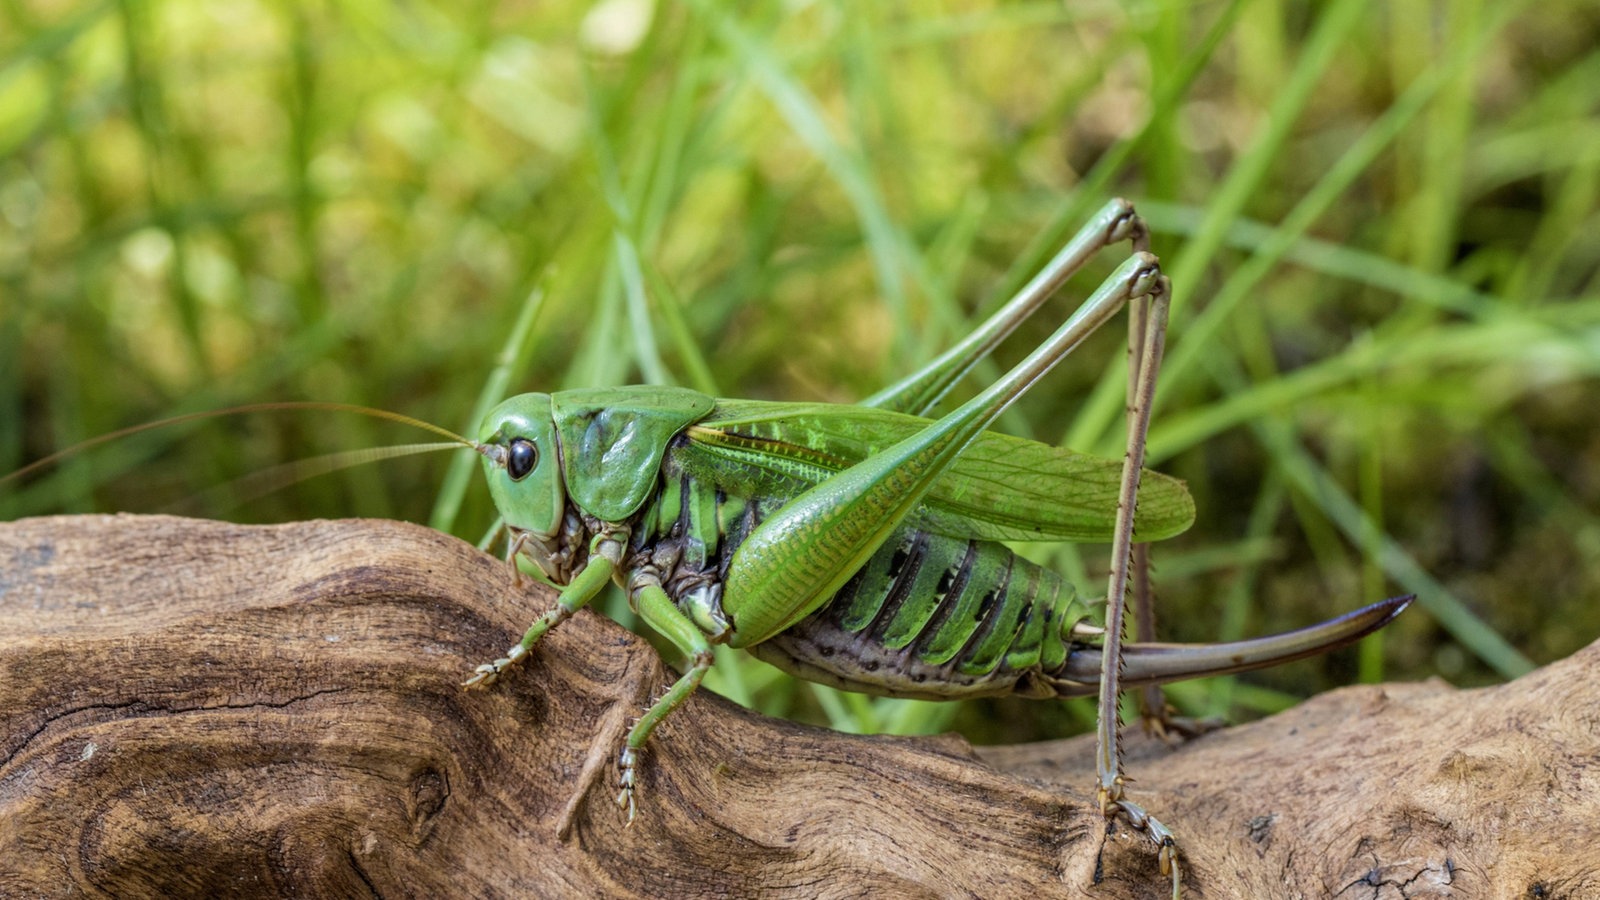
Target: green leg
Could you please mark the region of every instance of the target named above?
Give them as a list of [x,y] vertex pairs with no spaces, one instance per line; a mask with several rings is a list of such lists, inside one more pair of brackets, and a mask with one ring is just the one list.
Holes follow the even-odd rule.
[[1156,257],[1140,251],[1126,262],[1040,347],[978,396],[914,435],[808,489],[765,520],[735,552],[724,588],[724,605],[732,625],[731,647],[750,646],[783,631],[827,601],[869,558],[917,505],[958,454],[1016,399],[1128,301],[1165,286]]
[[597,596],[616,569],[616,564],[606,556],[595,552],[585,567],[559,595],[556,606],[535,621],[519,642],[508,650],[506,656],[478,666],[473,676],[463,683],[464,688],[484,688],[494,683],[505,670],[522,660],[547,631],[567,619]]
[[1103,207],[1019,293],[962,341],[918,371],[861,402],[862,406],[876,407],[926,416],[957,382],[1042,305],[1069,278],[1099,251],[1123,240],[1131,240],[1135,253],[1149,250],[1148,228],[1128,201],[1116,198]]
[[629,731],[619,761],[620,775],[617,805],[626,811],[627,821],[631,824],[635,817],[636,767],[639,753],[656,727],[696,690],[712,664],[713,658],[709,641],[689,617],[676,607],[656,580],[644,580],[633,590],[634,604],[642,619],[652,628],[689,656],[690,666],[670,689],[651,705]]

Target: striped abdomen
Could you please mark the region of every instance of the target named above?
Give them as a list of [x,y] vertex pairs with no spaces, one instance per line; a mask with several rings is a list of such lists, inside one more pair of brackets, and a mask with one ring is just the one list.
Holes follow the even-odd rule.
[[[754,655],[804,679],[866,693],[933,698],[1023,693],[1040,696],[1058,695],[1048,677],[1061,669],[1070,648],[1067,632],[1084,611],[1059,575],[1020,558],[1001,543],[948,537],[903,525],[828,602],[801,622],[768,640],[746,648]],[[669,595],[698,622],[707,618],[693,607],[720,603],[720,590],[735,550],[764,517],[789,498],[739,498],[687,476],[673,464],[669,452],[663,490],[635,533],[635,549],[674,562],[661,577]]]

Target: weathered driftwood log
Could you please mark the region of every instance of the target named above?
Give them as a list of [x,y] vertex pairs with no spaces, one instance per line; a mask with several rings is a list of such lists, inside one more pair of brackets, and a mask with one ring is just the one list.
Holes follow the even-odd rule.
[[[659,731],[644,759],[640,819],[629,829],[609,801],[615,751],[625,722],[664,683],[665,671],[647,645],[597,615],[583,614],[550,635],[524,667],[487,693],[457,688],[473,664],[500,653],[547,602],[537,586],[514,591],[503,563],[422,527],[375,520],[252,527],[161,517],[38,518],[0,526],[0,896],[812,896],[1153,897],[1165,892],[1151,849],[1122,829],[1109,839],[1087,796],[1093,744],[1083,739],[972,752],[962,740],[853,737],[766,719],[702,692]],[[1130,754],[1135,796],[1180,835],[1190,897],[1600,897],[1600,644],[1503,687],[1460,692],[1440,683],[1340,689],[1271,719],[1208,735],[1175,750],[1136,740]],[[569,807],[576,786],[593,775],[597,788]]]

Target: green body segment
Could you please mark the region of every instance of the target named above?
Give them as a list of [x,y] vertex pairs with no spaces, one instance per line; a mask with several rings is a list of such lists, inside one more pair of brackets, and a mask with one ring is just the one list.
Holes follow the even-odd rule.
[[689,389],[665,386],[640,386],[562,392],[551,396],[551,413],[560,437],[562,473],[571,499],[581,508],[603,521],[620,522],[633,515],[657,489],[660,464],[669,439],[688,425],[703,418],[714,408],[715,400]]
[[[486,418],[478,438],[481,444],[493,448],[495,452],[484,454],[483,465],[490,494],[506,525],[521,532],[545,535],[552,534],[558,529],[566,511],[565,479],[561,477],[555,427],[551,411],[551,395],[530,392],[511,398],[492,409]],[[505,477],[505,450],[513,440],[526,440],[542,451],[531,477],[515,480]]]
[[492,497],[508,526],[545,537],[555,534],[565,516],[567,499],[603,522],[622,522],[633,516],[656,491],[661,458],[671,437],[715,408],[715,400],[691,390],[674,387],[642,386],[517,395],[489,411],[479,437],[481,445],[504,448],[517,439],[534,447],[532,469],[520,478],[501,478],[507,459],[487,453],[483,463]]
[[[910,521],[941,533],[993,540],[1109,542],[1114,520],[1107,510],[1113,507],[1121,473],[1119,463],[1001,433],[982,432],[932,485]],[[710,476],[732,477],[768,494],[803,490],[924,430],[932,420],[887,410],[827,404],[718,399],[715,409],[688,431],[700,451],[697,463]],[[1140,482],[1140,541],[1160,541],[1186,530],[1194,520],[1193,500],[1180,480],[1147,471]]]
[[[943,535],[903,524],[819,608],[774,636],[746,647],[753,654],[801,677],[861,692],[895,696],[944,697],[1010,693],[1019,688],[1035,694],[1067,657],[1071,626],[1085,613],[1059,575],[1021,559],[1001,543]],[[697,443],[680,437],[665,453],[661,494],[642,514],[630,546],[636,556],[675,559],[677,564],[660,572],[667,593],[687,616],[703,626],[720,615],[736,622],[742,600],[726,594],[727,576],[739,548],[756,528],[790,499],[791,494],[763,495],[716,483]]]

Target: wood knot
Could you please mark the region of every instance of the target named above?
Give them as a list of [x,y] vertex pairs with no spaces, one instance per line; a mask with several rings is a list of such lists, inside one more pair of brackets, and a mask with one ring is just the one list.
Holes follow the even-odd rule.
[[426,830],[427,823],[442,810],[450,794],[448,778],[444,772],[432,767],[425,767],[413,776],[410,783],[407,801],[407,810],[412,826],[413,833],[419,836]]

